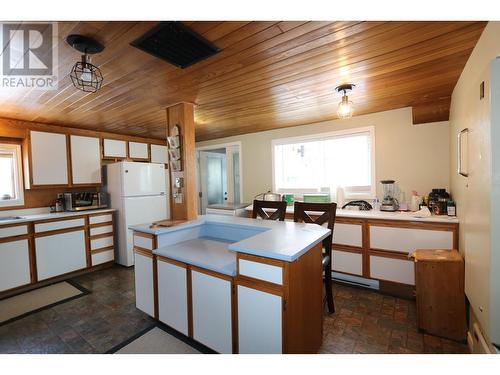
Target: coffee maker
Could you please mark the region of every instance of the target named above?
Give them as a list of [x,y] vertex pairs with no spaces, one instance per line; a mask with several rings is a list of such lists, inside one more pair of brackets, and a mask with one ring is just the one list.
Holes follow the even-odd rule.
[[399,203],[395,196],[395,180],[380,180],[383,187],[383,199],[380,206],[380,210],[383,211],[393,212],[399,210]]

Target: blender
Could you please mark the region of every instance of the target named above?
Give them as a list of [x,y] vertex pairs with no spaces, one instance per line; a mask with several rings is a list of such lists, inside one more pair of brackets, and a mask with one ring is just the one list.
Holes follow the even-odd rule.
[[395,180],[382,180],[381,183],[383,187],[383,195],[384,197],[381,203],[380,208],[381,211],[386,211],[393,212],[399,210],[399,205],[398,201],[395,197]]

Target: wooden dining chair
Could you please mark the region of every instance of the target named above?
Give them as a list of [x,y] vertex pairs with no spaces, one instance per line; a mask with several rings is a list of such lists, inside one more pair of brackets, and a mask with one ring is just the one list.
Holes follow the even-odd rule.
[[[284,221],[285,219],[287,203],[284,201],[274,201],[254,200],[253,205],[252,218],[256,219],[258,216],[265,220],[275,220]],[[274,212],[266,212],[265,208],[266,209],[274,209]]]
[[[336,216],[337,203],[312,203],[298,202],[296,201],[294,205],[294,222],[314,223],[320,225],[327,223],[327,228],[330,229],[330,235],[323,240],[323,257],[322,264],[324,272],[324,281],[326,293],[326,300],[329,313],[335,313],[332,289],[332,279],[331,275],[332,271],[332,244],[334,227]],[[312,211],[313,219],[307,212],[311,213]]]

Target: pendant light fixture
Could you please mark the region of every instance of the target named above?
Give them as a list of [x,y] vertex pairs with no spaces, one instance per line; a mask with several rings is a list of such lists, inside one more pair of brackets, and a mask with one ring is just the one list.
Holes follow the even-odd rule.
[[83,54],[80,61],[75,63],[71,70],[70,75],[74,87],[85,92],[96,92],[102,87],[103,77],[99,68],[91,63],[91,55],[104,51],[104,46],[93,38],[80,35],[70,35],[66,38],[66,42],[74,48]]
[[336,87],[335,89],[337,92],[342,94],[342,99],[338,106],[337,112],[339,119],[348,119],[352,117],[353,113],[353,105],[352,101],[349,101],[347,94],[350,90],[351,92],[355,86],[354,84],[344,84]]

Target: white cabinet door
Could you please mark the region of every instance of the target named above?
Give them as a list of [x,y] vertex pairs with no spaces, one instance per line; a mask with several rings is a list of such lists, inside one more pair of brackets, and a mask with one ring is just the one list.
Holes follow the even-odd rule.
[[144,143],[134,142],[129,142],[129,157],[131,158],[144,159],[149,159],[148,144]]
[[387,227],[370,225],[370,247],[373,249],[380,249],[392,251],[408,252],[412,252],[417,249],[453,249],[453,232],[449,231],[443,231],[423,229],[416,229],[392,227]]
[[193,338],[216,351],[220,353],[228,354],[232,353],[232,345],[231,282],[226,280],[195,271],[192,271],[192,305],[193,327]]
[[70,135],[71,155],[72,177],[72,184],[101,184],[101,166],[100,143],[99,138],[78,136]]
[[30,160],[32,169],[32,181],[34,185],[68,185],[68,179],[67,166],[68,166],[66,142],[66,135],[54,133],[31,131],[30,136],[31,156]]
[[158,274],[158,293],[159,315],[159,320],[182,333],[188,336],[188,318],[187,295],[187,269],[164,261],[158,260],[157,264]]
[[154,316],[154,302],[153,279],[153,262],[152,258],[141,254],[135,253],[135,263],[134,267],[135,279],[135,285],[136,307],[140,310],[151,316]]
[[39,281],[67,273],[81,269],[86,268],[86,251],[85,230],[79,230],[52,235],[35,238],[35,245],[37,272]]
[[333,250],[332,253],[333,258],[332,261],[332,271],[347,273],[362,276],[362,254],[360,253],[349,252],[343,251]]
[[126,141],[117,140],[109,139],[103,139],[103,155],[104,157],[113,158],[126,158],[127,156]]
[[31,280],[30,275],[29,252],[29,245],[27,239],[15,241],[0,243],[0,292],[6,290],[24,285],[29,284]]
[[362,247],[362,225],[358,224],[354,224],[336,223],[335,225],[333,237],[333,243],[336,244],[346,245],[358,247]]
[[370,255],[370,277],[377,279],[385,280],[400,283],[411,285],[415,285],[414,262],[410,260],[398,259]]
[[160,163],[167,164],[168,162],[168,151],[167,146],[161,145],[151,144],[151,162],[154,163]]
[[243,354],[248,353],[260,354],[273,353],[282,353],[282,297],[239,285],[237,290],[238,296],[238,330],[239,352]]

